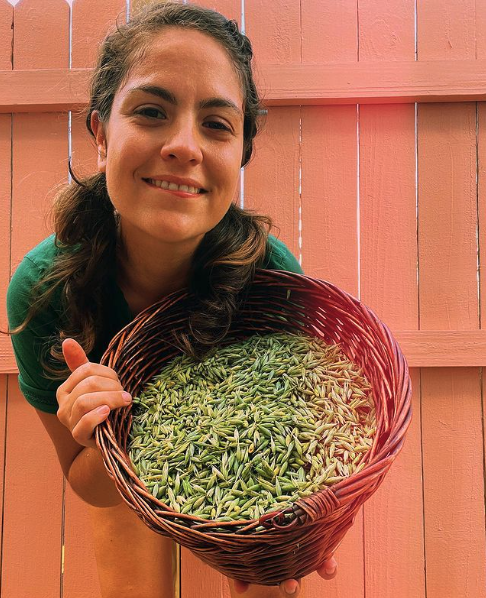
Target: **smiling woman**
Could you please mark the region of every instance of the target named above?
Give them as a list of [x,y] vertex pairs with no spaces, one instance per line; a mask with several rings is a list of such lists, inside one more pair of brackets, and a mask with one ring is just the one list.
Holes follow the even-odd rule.
[[[74,491],[91,506],[94,539],[103,598],[151,598],[172,596],[170,580],[172,542],[149,529],[127,508],[106,472],[92,433],[111,411],[131,403],[114,370],[99,363],[111,339],[143,309],[175,291],[187,287],[197,298],[197,308],[188,315],[188,331],[179,333],[174,342],[184,352],[198,358],[227,334],[233,316],[258,267],[303,272],[287,248],[269,233],[271,219],[240,209],[236,204],[239,172],[251,159],[261,105],[251,70],[252,49],[249,39],[240,33],[236,24],[215,11],[191,5],[168,2],[142,10],[128,24],[119,26],[104,40],[93,75],[86,124],[98,147],[98,173],[80,181],[72,171],[73,181],[58,193],[53,210],[55,232],[27,254],[12,278],[7,297],[10,332],[19,370],[19,385],[26,399],[34,406],[54,444],[63,472]],[[289,579],[281,588],[251,587],[245,595],[266,598],[287,595],[283,590],[298,583]],[[232,596],[246,587],[231,585]]]

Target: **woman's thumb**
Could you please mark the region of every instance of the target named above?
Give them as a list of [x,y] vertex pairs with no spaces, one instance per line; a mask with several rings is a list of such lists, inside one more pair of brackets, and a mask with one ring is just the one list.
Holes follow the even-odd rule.
[[68,338],[63,341],[62,345],[62,349],[65,361],[71,371],[72,372],[85,363],[89,361],[83,349],[79,343],[75,340],[71,338]]

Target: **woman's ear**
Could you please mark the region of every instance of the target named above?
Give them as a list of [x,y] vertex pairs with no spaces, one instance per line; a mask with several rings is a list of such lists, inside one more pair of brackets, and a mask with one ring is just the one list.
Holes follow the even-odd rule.
[[99,172],[106,173],[106,136],[104,128],[104,123],[100,120],[98,111],[93,111],[90,118],[91,128],[95,136],[98,153],[98,158],[97,163]]

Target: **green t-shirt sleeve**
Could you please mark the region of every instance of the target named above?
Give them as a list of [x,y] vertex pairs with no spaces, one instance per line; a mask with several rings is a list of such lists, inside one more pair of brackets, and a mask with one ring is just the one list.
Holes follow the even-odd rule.
[[[58,324],[59,316],[53,308],[44,310],[33,318],[24,331],[10,336],[19,372],[18,382],[20,390],[30,404],[36,408],[47,413],[56,413],[58,408],[56,396],[56,391],[61,382],[52,380],[45,376],[40,361],[41,350],[45,344],[55,332]],[[14,328],[23,322],[31,302],[30,294],[32,288],[40,278],[41,273],[38,267],[27,255],[20,264],[14,274],[9,285],[7,293],[7,312],[10,329]]]
[[298,261],[285,244],[272,235],[269,235],[268,240],[267,262],[265,268],[273,270],[282,270],[302,274],[304,273]]

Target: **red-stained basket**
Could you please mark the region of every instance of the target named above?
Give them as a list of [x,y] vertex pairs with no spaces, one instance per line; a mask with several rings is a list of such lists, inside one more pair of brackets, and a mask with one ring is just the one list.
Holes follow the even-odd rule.
[[[289,272],[258,270],[248,295],[222,345],[259,333],[284,331],[314,335],[329,343],[339,343],[344,354],[360,368],[371,385],[376,408],[377,428],[372,448],[365,456],[365,468],[333,485],[296,502],[293,506],[252,521],[214,522],[186,514],[178,513],[151,495],[134,471],[126,449],[132,421],[131,406],[114,411],[96,430],[96,439],[108,471],[125,501],[150,528],[190,549],[202,560],[229,577],[256,584],[275,585],[288,578],[301,578],[316,570],[338,547],[363,503],[376,491],[403,445],[405,435],[411,420],[411,382],[406,361],[397,343],[388,329],[369,308],[352,296],[328,282]],[[116,370],[124,389],[136,397],[169,360],[181,353],[170,344],[171,330],[185,328],[193,298],[187,291],[180,291],[147,308],[114,337],[100,362]]]

